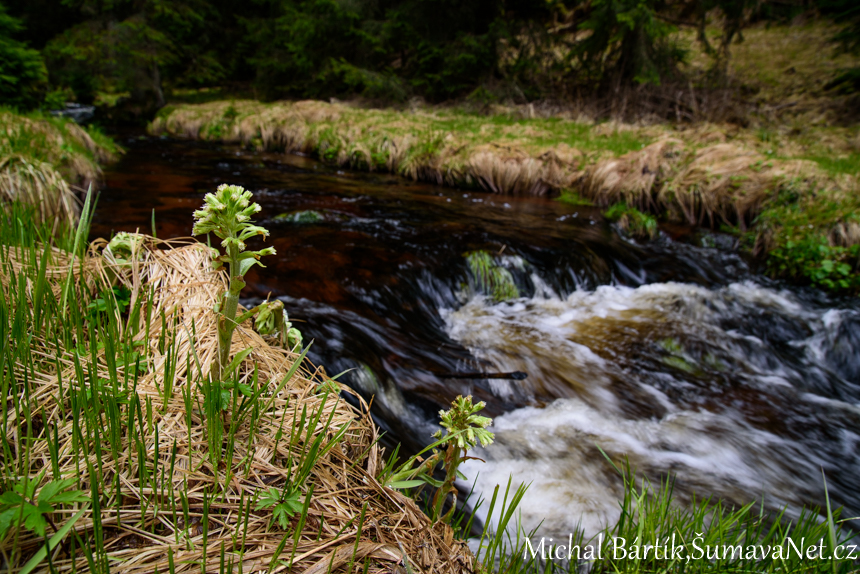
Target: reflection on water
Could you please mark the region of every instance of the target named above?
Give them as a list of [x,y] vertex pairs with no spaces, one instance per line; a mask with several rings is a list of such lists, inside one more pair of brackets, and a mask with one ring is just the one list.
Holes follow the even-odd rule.
[[[488,488],[515,472],[517,480],[531,480],[526,520],[544,519],[545,532],[566,533],[580,521],[591,530],[615,511],[620,482],[595,445],[618,459],[624,457],[653,480],[674,472],[681,496],[714,494],[742,503],[765,494],[768,506],[824,503],[819,467],[826,471],[832,499],[854,516],[860,508],[856,487],[860,319],[851,302],[832,303],[817,293],[784,290],[750,273],[741,257],[665,238],[645,247],[622,240],[594,209],[535,198],[510,198],[416,184],[384,175],[343,173],[302,157],[254,153],[193,143],[143,138],[127,142],[129,153],[108,174],[94,224],[95,235],[116,230],[150,230],[153,207],[159,237],[186,236],[204,193],[227,181],[253,190],[278,255],[248,275],[248,298],[279,297],[312,345],[311,359],[333,373],[353,369],[342,379],[375,399],[374,413],[381,425],[413,449],[429,440],[437,411],[458,394],[474,393],[497,419],[497,442],[486,451],[487,465],[470,464],[467,474],[481,473],[479,484]],[[523,298],[496,305],[475,292],[463,254],[478,249],[488,251],[511,271]],[[445,378],[445,373],[519,371],[530,374],[524,381]]]

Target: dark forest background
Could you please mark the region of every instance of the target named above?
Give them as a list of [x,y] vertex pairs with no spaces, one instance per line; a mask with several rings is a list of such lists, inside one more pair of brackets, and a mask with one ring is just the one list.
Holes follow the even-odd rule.
[[[707,72],[693,79],[700,88],[723,86],[732,45],[742,40],[744,27],[759,21],[785,22],[804,15],[835,20],[841,29],[832,39],[834,50],[860,52],[860,3],[855,0],[121,0],[0,0],[0,103],[23,108],[55,106],[65,101],[114,105],[120,100],[133,103],[142,111],[158,109],[170,96],[209,87],[262,99],[359,96],[386,103],[404,102],[417,96],[433,103],[462,98],[519,103],[612,95],[621,90],[691,82],[678,70],[688,53],[674,38],[679,27],[695,30],[697,41],[713,62]],[[830,79],[828,88],[850,92],[860,85],[858,69],[847,69]]]

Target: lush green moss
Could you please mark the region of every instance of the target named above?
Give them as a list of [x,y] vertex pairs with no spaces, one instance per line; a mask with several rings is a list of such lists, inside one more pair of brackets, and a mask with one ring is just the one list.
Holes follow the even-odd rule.
[[644,213],[623,203],[616,203],[604,212],[604,216],[610,221],[617,222],[622,231],[634,238],[645,240],[652,239],[657,235],[657,221],[655,217]]

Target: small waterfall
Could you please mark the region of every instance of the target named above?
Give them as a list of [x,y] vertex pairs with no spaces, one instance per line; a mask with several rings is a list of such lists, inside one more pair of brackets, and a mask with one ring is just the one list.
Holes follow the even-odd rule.
[[580,527],[590,536],[616,518],[622,483],[597,446],[619,463],[625,459],[654,483],[672,474],[679,500],[712,495],[739,504],[761,499],[773,511],[788,505],[791,516],[803,505],[824,507],[822,469],[826,472],[832,504],[846,507],[844,516],[858,516],[860,491],[857,483],[860,418],[858,367],[860,352],[860,313],[853,309],[818,309],[790,294],[745,281],[716,289],[677,283],[654,283],[635,288],[605,285],[591,291],[575,291],[566,297],[540,296],[496,304],[478,295],[459,308],[442,311],[450,336],[501,371],[523,370],[530,375],[525,381],[507,381],[491,388],[498,401],[530,404],[495,418],[496,443],[476,454],[488,463],[469,461],[463,471],[485,494],[509,477],[532,484],[522,506],[527,531],[542,521],[540,535],[562,537]]

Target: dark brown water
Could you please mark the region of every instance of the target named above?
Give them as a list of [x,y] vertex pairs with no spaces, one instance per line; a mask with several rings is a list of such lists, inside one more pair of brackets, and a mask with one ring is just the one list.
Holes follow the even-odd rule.
[[[179,141],[144,138],[127,141],[128,154],[107,173],[94,224],[96,235],[122,230],[150,232],[153,208],[159,237],[186,236],[192,228],[191,213],[219,183],[239,184],[253,191],[278,254],[248,276],[248,298],[279,297],[313,347],[310,356],[331,374],[353,369],[341,379],[374,399],[376,419],[397,438],[413,446],[426,443],[439,410],[458,394],[472,393],[485,402],[496,421],[497,443],[466,469],[485,491],[514,473],[517,480],[534,482],[525,508],[527,523],[546,519],[543,528],[549,535],[566,533],[580,521],[591,530],[614,513],[620,484],[594,445],[620,460],[623,456],[653,480],[674,473],[682,498],[693,492],[744,502],[765,496],[768,507],[824,504],[821,468],[826,471],[832,500],[856,517],[860,502],[857,480],[860,460],[860,316],[853,301],[830,301],[819,293],[786,288],[755,275],[738,255],[710,248],[664,238],[644,247],[625,240],[591,208],[532,198],[510,198],[412,183],[387,175],[345,173],[308,159]],[[464,255],[473,250],[487,250],[512,273],[522,297],[496,304],[477,290]],[[519,371],[529,374],[525,381],[447,378],[446,373]],[[277,216],[312,210],[320,219],[304,223]]]

